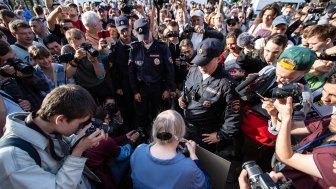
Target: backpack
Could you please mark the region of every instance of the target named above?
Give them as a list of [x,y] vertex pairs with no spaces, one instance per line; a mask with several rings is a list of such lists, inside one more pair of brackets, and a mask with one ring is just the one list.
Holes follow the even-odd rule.
[[1,140],[0,141],[0,148],[9,147],[7,146],[12,146],[17,147],[24,151],[28,153],[29,155],[36,163],[38,165],[41,167],[41,159],[37,151],[33,146],[32,144],[20,138],[16,137],[8,137],[10,138],[5,138]]

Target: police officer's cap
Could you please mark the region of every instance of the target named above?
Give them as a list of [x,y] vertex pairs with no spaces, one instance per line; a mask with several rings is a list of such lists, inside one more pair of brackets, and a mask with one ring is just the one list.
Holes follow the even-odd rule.
[[204,66],[208,64],[214,58],[219,56],[223,50],[224,45],[223,44],[220,40],[212,38],[208,38],[203,41],[200,44],[197,49],[197,54],[194,58],[191,63],[192,63],[199,66]]
[[116,18],[115,19],[115,23],[116,27],[119,32],[124,29],[129,27],[129,25],[128,18],[124,16],[120,16]]
[[136,20],[134,24],[134,30],[136,31],[137,37],[139,41],[148,40],[149,36],[150,25],[148,20],[143,18],[139,18],[141,19]]

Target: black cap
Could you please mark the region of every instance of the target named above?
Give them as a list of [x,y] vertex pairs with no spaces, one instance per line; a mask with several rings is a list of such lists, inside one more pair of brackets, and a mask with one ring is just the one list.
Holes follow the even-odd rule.
[[233,16],[229,18],[228,18],[226,22],[227,23],[238,23],[239,21],[238,17],[234,16]]
[[121,30],[129,27],[129,22],[127,17],[123,16],[118,16],[120,17],[115,18],[115,24],[117,28],[117,29],[120,33]]
[[149,36],[150,25],[148,20],[143,18],[139,18],[141,19],[136,20],[134,24],[134,30],[136,31],[137,37],[139,41],[148,40]]
[[200,44],[197,49],[197,54],[191,62],[192,63],[198,66],[204,66],[208,64],[214,58],[220,56],[221,52],[223,51],[224,45],[220,40],[212,38],[208,38],[203,41]]

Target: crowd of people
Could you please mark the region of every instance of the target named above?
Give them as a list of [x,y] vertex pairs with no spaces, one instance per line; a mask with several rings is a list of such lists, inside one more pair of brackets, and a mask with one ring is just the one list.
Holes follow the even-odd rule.
[[[257,15],[246,1],[224,5],[224,1],[201,4],[182,0],[170,1],[107,1],[96,3],[75,4],[70,0],[61,3],[51,0],[45,0],[44,5],[36,5],[29,11],[20,0],[14,8],[0,3],[0,137],[0,188],[31,188],[32,181],[37,181],[36,188],[211,188],[211,177],[199,162],[196,151],[197,145],[232,162],[227,179],[226,188],[251,188],[248,171],[240,168],[244,162],[253,161],[276,182],[286,184],[293,188],[336,188],[335,172],[336,126],[335,108],[336,104],[336,6],[330,2],[295,4],[273,3],[266,5]],[[188,154],[182,149],[181,145],[188,149]]]

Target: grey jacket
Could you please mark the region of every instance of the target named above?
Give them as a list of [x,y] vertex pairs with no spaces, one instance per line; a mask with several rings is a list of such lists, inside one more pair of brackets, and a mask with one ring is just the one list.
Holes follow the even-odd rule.
[[[66,156],[63,160],[59,161],[54,160],[49,153],[48,140],[42,135],[26,126],[22,118],[26,117],[29,113],[14,113],[7,116],[6,127],[6,131],[3,137],[16,136],[30,142],[35,147],[41,158],[42,166],[37,165],[33,159],[24,151],[19,148],[13,146],[0,148],[0,188],[7,189],[26,189],[30,188],[39,189],[76,189],[74,188],[81,189],[92,188],[86,177],[82,174],[86,162],[86,158],[80,157],[75,157],[70,155]],[[55,151],[58,155],[63,156],[65,152],[62,149],[59,142],[60,139],[57,139],[51,135],[55,145]],[[72,137],[64,138],[65,144],[69,144],[76,138]]]

